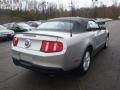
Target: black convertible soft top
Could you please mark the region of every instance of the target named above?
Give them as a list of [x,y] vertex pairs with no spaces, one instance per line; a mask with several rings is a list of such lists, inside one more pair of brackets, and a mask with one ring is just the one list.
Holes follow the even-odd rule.
[[70,21],[77,22],[81,25],[84,30],[88,27],[87,26],[88,21],[93,20],[95,19],[86,18],[80,17],[59,17],[61,18],[57,18],[46,20],[49,21]]
[[92,20],[94,19],[80,17],[60,17],[61,18],[48,19],[50,20],[54,20],[52,21],[57,20],[62,20],[60,21],[67,20],[76,21],[81,23],[82,21],[87,22],[90,20]]
[[[48,22],[53,21],[63,21],[76,22],[80,24],[81,28],[82,31],[86,31],[87,27],[88,21],[93,20],[95,19],[86,18],[80,17],[59,17],[61,18],[56,18],[47,20]],[[74,31],[70,30],[71,38],[72,36],[72,32]]]

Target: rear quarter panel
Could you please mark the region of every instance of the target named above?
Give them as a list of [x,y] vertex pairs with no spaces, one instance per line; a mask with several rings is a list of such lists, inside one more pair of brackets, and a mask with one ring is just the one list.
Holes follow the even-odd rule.
[[79,66],[82,59],[84,53],[87,47],[87,46],[92,45],[94,48],[93,33],[94,32],[86,32],[88,33],[73,34],[73,37],[71,37],[67,39],[66,38],[67,48],[65,55],[65,59],[67,60],[65,60],[66,68],[70,69],[75,68]]

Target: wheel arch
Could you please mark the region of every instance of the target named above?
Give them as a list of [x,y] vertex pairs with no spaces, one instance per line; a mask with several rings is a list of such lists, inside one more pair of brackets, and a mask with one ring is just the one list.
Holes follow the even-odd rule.
[[90,52],[91,55],[93,52],[93,48],[92,44],[89,44],[86,49],[87,50],[91,51]]

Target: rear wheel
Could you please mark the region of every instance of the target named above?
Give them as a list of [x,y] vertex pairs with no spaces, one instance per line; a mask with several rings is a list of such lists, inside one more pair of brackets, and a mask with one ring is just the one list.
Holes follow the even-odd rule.
[[[86,50],[82,59],[82,61],[80,65],[80,66],[77,71],[81,74],[81,75],[85,75],[88,71],[90,67],[91,63],[91,54],[90,50]],[[78,71],[78,70],[79,70],[80,71]]]

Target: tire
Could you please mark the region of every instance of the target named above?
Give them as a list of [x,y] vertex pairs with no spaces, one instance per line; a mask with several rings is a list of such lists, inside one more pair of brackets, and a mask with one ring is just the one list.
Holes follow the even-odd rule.
[[109,35],[106,39],[106,41],[103,48],[105,49],[108,48],[109,42]]
[[87,49],[84,53],[82,60],[78,69],[77,70],[78,73],[83,76],[84,75],[88,72],[91,65],[91,50]]

